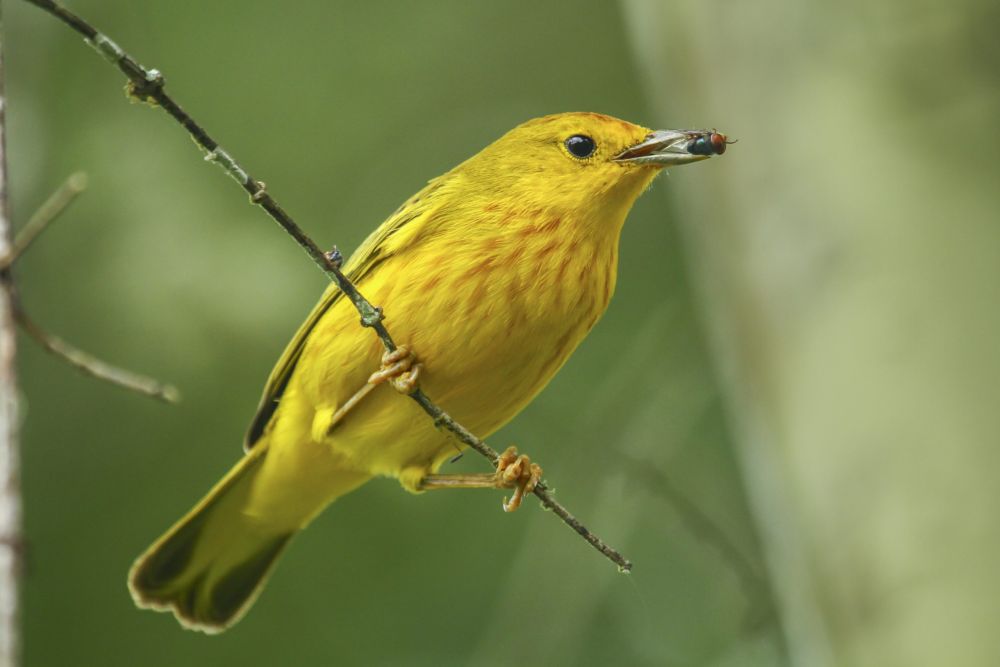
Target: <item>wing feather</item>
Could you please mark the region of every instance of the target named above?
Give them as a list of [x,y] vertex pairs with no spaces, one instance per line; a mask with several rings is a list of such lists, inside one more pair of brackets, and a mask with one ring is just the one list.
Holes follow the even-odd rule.
[[[351,282],[360,287],[366,277],[381,263],[407,246],[436,207],[434,194],[441,186],[443,177],[431,182],[422,190],[406,202],[362,243],[345,265],[344,272]],[[344,296],[339,288],[332,284],[324,292],[322,296],[286,347],[266,382],[263,394],[246,436],[244,449],[249,451],[263,436],[276,412],[283,394],[293,373],[310,334],[321,319]]]

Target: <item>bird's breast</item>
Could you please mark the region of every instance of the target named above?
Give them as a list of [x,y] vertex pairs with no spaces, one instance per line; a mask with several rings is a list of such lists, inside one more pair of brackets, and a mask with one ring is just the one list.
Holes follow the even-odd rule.
[[380,302],[388,314],[387,325],[397,340],[409,344],[424,364],[423,386],[427,394],[473,430],[486,435],[508,421],[547,384],[607,308],[614,286],[617,258],[617,241],[603,244],[571,232],[557,216],[501,234],[445,242],[432,259],[423,253],[398,257],[385,268],[384,275],[394,278],[378,291],[385,293]]

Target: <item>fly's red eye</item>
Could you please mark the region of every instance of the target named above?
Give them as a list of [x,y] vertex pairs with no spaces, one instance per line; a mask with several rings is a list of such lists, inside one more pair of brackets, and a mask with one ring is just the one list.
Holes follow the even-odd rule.
[[726,151],[727,143],[727,139],[725,135],[717,133],[712,133],[708,139],[715,154],[722,154]]

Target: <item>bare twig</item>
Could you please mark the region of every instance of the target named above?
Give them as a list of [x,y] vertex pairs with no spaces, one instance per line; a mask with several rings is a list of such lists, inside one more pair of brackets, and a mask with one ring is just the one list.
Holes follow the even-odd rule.
[[[397,346],[382,322],[382,309],[371,304],[342,272],[334,254],[327,256],[278,204],[266,190],[263,183],[255,179],[166,93],[164,76],[157,70],[145,68],[113,41],[84,20],[52,0],[26,0],[58,18],[86,38],[87,42],[123,73],[129,79],[128,92],[131,98],[160,107],[180,124],[207,154],[206,159],[216,162],[250,195],[251,202],[261,207],[298,243],[314,262],[350,300],[361,316],[361,324],[374,330],[387,351],[395,351]],[[418,388],[408,395],[433,419],[436,426],[446,431],[496,465],[499,457],[497,452],[458,423],[438,406]],[[553,498],[547,486],[540,484],[533,491],[544,506],[552,511],[606,557],[618,565],[620,571],[628,572],[632,566],[630,561],[595,535]]]
[[30,318],[20,302],[11,274],[11,268],[33,242],[67,207],[86,187],[86,174],[76,171],[36,211],[14,240],[10,250],[0,258],[0,270],[8,281],[13,307],[13,317],[24,330],[45,349],[79,370],[95,378],[147,396],[173,403],[179,401],[179,392],[175,387],[141,375],[110,365],[48,333]]
[[0,259],[0,270],[6,269],[15,263],[33,242],[72,202],[77,196],[85,190],[87,182],[86,174],[82,172],[76,172],[69,177],[35,212],[23,228],[17,233],[10,251]]
[[180,398],[179,390],[173,386],[145,376],[109,364],[47,332],[31,319],[15,301],[14,315],[21,328],[47,351],[63,360],[71,366],[92,377],[118,386],[128,390],[170,403],[177,403]]

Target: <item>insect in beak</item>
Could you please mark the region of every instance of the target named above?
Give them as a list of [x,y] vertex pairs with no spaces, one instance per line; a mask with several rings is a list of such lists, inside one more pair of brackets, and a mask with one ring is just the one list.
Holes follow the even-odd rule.
[[659,130],[653,132],[642,142],[628,148],[613,158],[615,161],[634,164],[666,166],[680,165],[707,159],[715,155],[720,155],[725,152],[727,145],[734,142],[728,140],[726,136],[713,130]]

